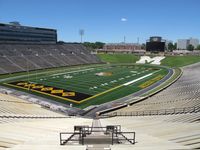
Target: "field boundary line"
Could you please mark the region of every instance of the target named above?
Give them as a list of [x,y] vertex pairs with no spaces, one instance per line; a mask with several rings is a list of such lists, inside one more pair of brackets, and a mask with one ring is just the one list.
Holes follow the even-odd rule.
[[88,98],[84,99],[85,100],[80,101],[81,103],[91,99],[99,96],[114,90],[119,88],[124,86],[122,85],[118,85],[120,86],[117,86],[105,91],[97,94]]

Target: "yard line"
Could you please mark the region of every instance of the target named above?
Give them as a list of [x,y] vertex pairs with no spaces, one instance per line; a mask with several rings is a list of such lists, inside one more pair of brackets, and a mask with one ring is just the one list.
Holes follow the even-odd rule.
[[88,68],[90,69],[86,69],[74,71],[69,72],[59,73],[51,75],[52,76],[60,75],[70,73],[72,73],[84,71],[96,69],[94,68]]
[[159,71],[161,71],[159,70],[157,71],[156,71],[152,73],[148,74],[144,76],[131,81],[124,84],[122,84],[107,90],[92,96],[83,100],[79,101],[79,103],[81,103],[87,101],[91,99],[99,96],[107,93],[122,87],[125,86],[129,85],[133,83],[143,79],[154,74]]
[[131,81],[123,84],[124,85],[126,86],[138,81],[150,76],[154,74],[152,73],[146,75]]

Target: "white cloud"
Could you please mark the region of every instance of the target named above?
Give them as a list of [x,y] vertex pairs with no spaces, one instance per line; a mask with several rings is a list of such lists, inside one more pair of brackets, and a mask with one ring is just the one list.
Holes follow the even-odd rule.
[[127,20],[127,18],[121,18],[122,23],[123,22],[126,22]]

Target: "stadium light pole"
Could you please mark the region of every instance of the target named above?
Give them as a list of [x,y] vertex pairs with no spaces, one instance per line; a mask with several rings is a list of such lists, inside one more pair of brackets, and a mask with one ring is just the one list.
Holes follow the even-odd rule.
[[79,32],[79,34],[81,38],[81,44],[83,41],[84,31],[85,33],[84,29],[80,29]]
[[126,42],[126,36],[124,36],[124,45]]

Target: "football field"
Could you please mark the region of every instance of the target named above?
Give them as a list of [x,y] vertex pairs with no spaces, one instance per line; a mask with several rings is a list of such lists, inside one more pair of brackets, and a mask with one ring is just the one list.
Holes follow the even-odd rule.
[[60,102],[67,103],[72,103],[74,106],[83,108],[91,105],[95,105],[100,104],[114,100],[128,95],[145,88],[160,80],[168,73],[167,69],[157,66],[141,65],[120,64],[116,65],[106,65],[81,67],[74,69],[63,69],[56,71],[48,72],[41,74],[37,73],[28,75],[25,77],[16,79],[5,83],[6,85],[25,90],[32,92],[34,94],[44,95],[45,96],[50,97]]

